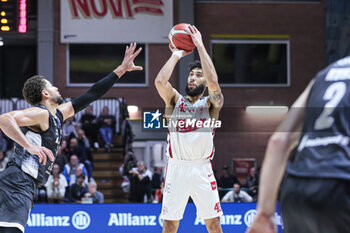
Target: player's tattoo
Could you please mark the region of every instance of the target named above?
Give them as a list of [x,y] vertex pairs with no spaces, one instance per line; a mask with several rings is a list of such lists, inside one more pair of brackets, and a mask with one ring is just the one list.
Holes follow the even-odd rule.
[[220,90],[215,90],[217,91],[214,91],[210,93],[210,97],[213,101],[214,103],[219,105],[221,103],[222,99],[222,94]]

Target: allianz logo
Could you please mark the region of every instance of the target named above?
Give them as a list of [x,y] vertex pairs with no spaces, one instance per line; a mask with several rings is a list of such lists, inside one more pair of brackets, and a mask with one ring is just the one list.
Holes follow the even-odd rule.
[[71,216],[73,217],[67,216],[50,216],[43,213],[34,213],[30,214],[27,224],[30,227],[69,227],[72,225],[77,229],[82,230],[87,228],[90,224],[91,220],[89,214],[84,211],[77,211]]
[[[250,209],[252,210],[248,210],[244,215],[235,215],[225,214],[220,216],[220,221],[221,225],[243,225],[243,223],[248,227],[250,226],[252,222],[256,215],[256,210],[254,209]],[[283,224],[282,217],[277,213],[275,213],[275,221],[277,225],[281,225],[283,229]],[[194,222],[194,225],[200,225],[198,224],[205,225],[205,221],[202,219],[198,217],[197,216]]]
[[[220,217],[220,221],[221,225],[242,225],[242,215],[221,215]],[[202,219],[198,217],[197,216],[194,222],[194,225],[200,225],[198,224],[205,225],[205,221]]]
[[[110,217],[108,222],[108,226],[156,226],[157,224],[157,216],[155,215],[134,215],[131,213],[110,213]],[[162,225],[161,222],[160,225]]]

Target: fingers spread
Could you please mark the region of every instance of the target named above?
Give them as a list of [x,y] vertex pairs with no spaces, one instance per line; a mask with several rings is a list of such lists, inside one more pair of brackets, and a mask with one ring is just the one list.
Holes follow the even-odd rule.
[[132,55],[132,59],[133,59],[142,51],[142,47],[141,47]]
[[131,43],[130,50],[130,54],[133,54],[136,47],[135,43]]
[[127,57],[129,53],[129,46],[126,46],[125,54],[124,57]]
[[134,66],[134,70],[143,70],[143,67],[141,66]]
[[128,47],[129,46],[126,46],[125,53],[124,57],[125,56],[127,55]]

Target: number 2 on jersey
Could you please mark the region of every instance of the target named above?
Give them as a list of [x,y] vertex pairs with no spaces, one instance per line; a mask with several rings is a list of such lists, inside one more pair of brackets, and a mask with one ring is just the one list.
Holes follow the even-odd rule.
[[331,127],[335,119],[331,116],[336,107],[344,96],[346,92],[346,84],[343,82],[336,82],[331,85],[327,88],[323,97],[323,100],[329,101],[324,105],[324,107],[322,112],[315,122],[314,126],[315,130],[320,130],[325,129]]

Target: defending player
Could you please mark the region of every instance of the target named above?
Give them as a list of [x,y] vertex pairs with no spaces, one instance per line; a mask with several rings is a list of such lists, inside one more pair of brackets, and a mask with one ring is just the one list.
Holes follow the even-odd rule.
[[[286,178],[282,184],[281,195],[281,205],[284,229],[285,233],[339,233],[348,232],[350,228],[350,137],[349,119],[350,95],[350,56],[332,64],[320,72],[296,101],[285,119],[270,139],[268,145],[261,173],[257,214],[250,228],[247,233],[272,233],[277,231],[273,221],[278,189],[287,165]],[[290,153],[290,149],[297,144],[299,138],[299,143],[292,159],[287,163]]]
[[28,216],[33,205],[33,197],[36,187],[40,184],[45,184],[51,172],[52,166],[56,156],[58,146],[60,145],[62,124],[64,120],[80,111],[106,93],[118,79],[122,77],[127,71],[142,70],[141,66],[135,66],[133,62],[136,56],[142,51],[140,47],[135,53],[136,43],[133,43],[126,47],[125,55],[121,65],[108,75],[96,83],[84,94],[76,98],[69,102],[62,104],[63,100],[57,88],[54,86],[42,76],[34,76],[26,81],[23,88],[23,95],[27,102],[34,106],[24,110],[8,112],[0,116],[0,127],[2,131],[16,143],[12,162],[11,160],[10,165],[0,176],[0,233],[10,233],[23,232],[28,219]]
[[[182,127],[170,127],[168,138],[168,161],[164,191],[163,195],[162,218],[164,219],[163,228],[163,232],[169,233],[177,232],[179,221],[183,216],[184,211],[190,195],[197,208],[197,215],[205,220],[206,225],[208,232],[222,232],[219,216],[222,214],[218,192],[210,161],[213,157],[214,153],[213,139],[214,135],[213,129]],[[211,118],[218,119],[220,110],[223,105],[224,99],[219,85],[215,68],[203,44],[201,34],[195,26],[190,26],[186,31],[190,34],[199,54],[201,62],[195,62],[191,64],[186,89],[187,96],[180,95],[171,85],[168,81],[178,61],[184,56],[188,54],[183,51],[176,51],[172,49],[172,55],[160,71],[155,81],[156,88],[166,105],[166,113],[169,121],[176,122],[182,121],[184,116],[188,119],[203,120],[207,120]],[[209,96],[202,97],[207,86],[209,91]]]

